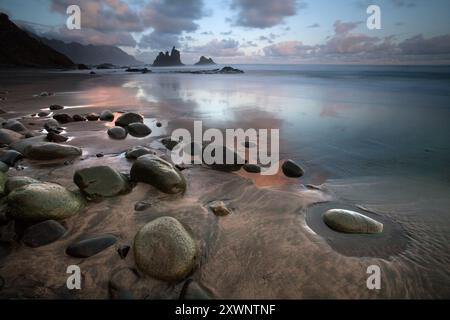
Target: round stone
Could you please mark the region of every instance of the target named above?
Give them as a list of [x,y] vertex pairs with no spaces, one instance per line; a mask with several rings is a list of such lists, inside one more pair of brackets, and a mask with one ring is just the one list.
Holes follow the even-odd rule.
[[125,139],[127,135],[127,131],[122,127],[118,126],[116,126],[112,128],[109,128],[107,132],[109,136],[110,137],[114,139]]
[[292,160],[287,160],[283,163],[282,168],[283,173],[288,177],[297,178],[298,178],[304,175],[304,170]]
[[129,134],[135,137],[144,137],[150,134],[151,134],[152,130],[146,125],[142,123],[138,122],[136,122],[128,125],[127,128]]
[[367,233],[365,234],[381,233],[383,230],[383,224],[371,218],[354,211],[342,209],[330,209],[324,213],[323,218],[324,222],[332,229],[339,232],[350,233]]
[[140,115],[136,113],[131,112],[127,112],[122,115],[116,120],[115,125],[125,127],[132,123],[140,122],[141,124],[143,121],[143,117]]

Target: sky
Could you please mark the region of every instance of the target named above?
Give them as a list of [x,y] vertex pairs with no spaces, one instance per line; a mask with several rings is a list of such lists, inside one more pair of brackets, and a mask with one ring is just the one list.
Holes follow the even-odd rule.
[[[202,55],[212,57],[217,63],[278,63],[283,64],[312,63],[411,64],[450,64],[450,0],[228,0],[0,0],[0,11],[7,13],[13,21],[22,27],[44,36],[69,42],[73,41],[85,44],[99,44],[116,45],[146,63],[151,63],[159,51],[166,51],[175,46],[181,51],[183,63],[194,63]],[[73,4],[79,5],[81,12],[81,30],[70,30],[66,27],[67,7]],[[370,15],[366,11],[369,5],[379,5],[381,29],[368,29],[366,22]]]

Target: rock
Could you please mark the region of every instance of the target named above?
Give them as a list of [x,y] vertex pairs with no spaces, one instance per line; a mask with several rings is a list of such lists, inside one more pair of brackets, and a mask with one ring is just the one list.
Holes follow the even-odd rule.
[[83,64],[78,64],[77,66],[78,70],[89,70],[89,67],[87,65]]
[[76,214],[85,206],[82,198],[63,187],[57,184],[51,183],[33,183],[18,188],[12,191],[7,197],[7,201],[10,211],[11,216],[16,219],[22,220],[28,222],[37,222],[47,220],[63,220]]
[[2,124],[4,129],[8,129],[22,134],[28,131],[28,129],[20,122],[16,120],[9,120]]
[[332,229],[339,232],[352,233],[366,233],[370,234],[377,233],[381,233],[383,230],[383,224],[371,218],[361,214],[357,212],[352,211],[343,209],[332,209],[325,212],[323,216],[324,222]]
[[9,170],[9,166],[3,162],[1,160],[0,162],[0,172],[4,172],[5,173]]
[[26,245],[34,248],[49,244],[59,239],[65,235],[67,231],[60,223],[54,220],[47,220],[31,226],[26,229],[23,236],[22,240]]
[[101,112],[100,116],[100,120],[103,121],[113,121],[114,119],[114,114],[109,110],[105,110]]
[[156,122],[156,126],[158,127],[162,127],[162,123],[160,122]]
[[64,107],[60,105],[56,105],[57,104],[53,105],[50,105],[49,109],[53,111],[56,110],[60,110],[64,109]]
[[128,254],[129,251],[131,247],[128,245],[122,245],[124,246],[120,246],[117,251],[121,259],[125,259]]
[[13,143],[9,146],[10,148],[17,151],[21,153],[25,156],[24,152],[26,148],[35,144],[44,143],[48,142],[45,134],[41,135],[29,138],[22,139]]
[[304,170],[292,160],[287,160],[283,163],[282,168],[283,173],[288,177],[297,178],[298,178],[304,175]]
[[24,155],[28,158],[35,160],[49,160],[70,157],[74,157],[82,155],[82,151],[80,148],[70,145],[59,144],[51,142],[47,142],[45,143],[39,143],[26,147],[24,151]]
[[86,119],[89,121],[97,121],[99,119],[99,115],[96,113],[88,113],[90,114],[86,115]]
[[40,183],[40,181],[32,178],[31,177],[21,176],[12,176],[14,177],[10,177],[6,180],[5,187],[5,194],[8,194],[14,190],[23,186],[35,183]]
[[212,299],[212,295],[205,289],[192,279],[188,279],[184,284],[179,297],[180,300],[208,300]]
[[96,156],[98,158],[100,158],[104,156],[104,154],[102,153],[97,153]]
[[144,73],[153,72],[147,68],[128,68],[124,71],[127,72],[137,72]]
[[57,129],[59,126],[59,124],[57,120],[53,119],[50,119],[46,121],[44,125],[44,129],[48,130],[46,131],[51,131]]
[[95,75],[97,73],[93,71],[92,71],[88,73],[91,75]]
[[[222,160],[220,164],[216,162],[210,165],[211,168],[216,170],[228,172],[231,172],[240,170],[245,162],[246,161],[235,152],[224,146],[222,151]],[[214,149],[211,153],[212,156],[215,156],[215,151]],[[228,161],[227,158],[233,159],[230,164]],[[204,163],[208,163],[205,160]]]
[[77,122],[86,121],[87,119],[85,117],[78,114],[76,114],[73,116],[73,120]]
[[47,139],[48,141],[53,142],[59,143],[64,142],[68,140],[68,137],[65,136],[52,131],[50,131],[47,135]]
[[11,243],[1,242],[0,240],[0,261],[7,256],[12,252],[12,245]]
[[153,154],[154,152],[148,148],[141,146],[137,146],[130,149],[126,152],[125,157],[128,159],[136,159],[141,156],[147,154]]
[[225,67],[223,67],[219,72],[219,73],[224,74],[235,74],[244,73],[244,71],[227,66]]
[[45,117],[49,115],[51,113],[44,111],[42,111],[38,113],[37,116],[40,117]]
[[127,126],[128,133],[133,136],[136,137],[144,137],[150,134],[151,134],[152,130],[146,125],[142,123],[138,122],[134,123],[132,123]]
[[0,196],[4,194],[5,192],[5,185],[8,178],[5,172],[0,172]]
[[114,126],[116,127],[110,128],[107,130],[108,136],[114,139],[125,139],[127,135],[127,131],[122,127],[118,126]]
[[113,272],[110,280],[108,284],[109,293],[111,299],[118,299],[122,300],[127,299],[133,299],[133,295],[128,288],[132,287],[138,282],[140,277],[135,269],[125,267]]
[[74,175],[73,179],[74,183],[78,186],[82,193],[90,199],[105,197],[110,197],[122,194],[130,190],[130,186],[126,177],[114,169],[108,166],[96,166],[77,170]]
[[0,151],[0,161],[11,167],[13,167],[17,161],[18,161],[23,158],[23,155],[19,152],[15,150],[6,150],[4,151]]
[[6,144],[8,145],[17,141],[21,140],[23,137],[23,135],[11,130],[2,128],[1,130],[0,128],[0,144]]
[[167,149],[172,151],[173,149],[179,142],[171,139],[169,138],[165,138],[161,140],[161,142]]
[[7,243],[11,243],[15,241],[17,237],[16,230],[16,226],[15,221],[11,220],[5,225],[1,226],[0,227],[0,242]]
[[100,69],[111,69],[116,68],[116,66],[110,63],[104,63],[97,65],[97,67],[95,68]]
[[215,215],[220,216],[225,216],[231,214],[231,212],[227,207],[223,201],[214,201],[209,204],[209,207]]
[[257,165],[253,164],[244,164],[243,167],[244,170],[250,173],[260,173],[261,171],[261,167]]
[[65,113],[61,114],[56,114],[52,117],[60,123],[63,124],[67,123],[72,122],[74,121],[72,117],[68,114]]
[[65,253],[73,257],[82,258],[86,258],[94,255],[100,252],[113,245],[117,242],[117,237],[110,235],[101,235],[82,240],[72,244],[68,246]]
[[132,123],[134,123],[138,122],[143,123],[143,117],[140,115],[136,113],[131,112],[127,112],[122,115],[116,120],[115,125],[118,126],[125,127]]
[[136,160],[133,165],[130,172],[131,178],[134,181],[147,183],[166,193],[173,194],[184,192],[186,188],[186,182],[181,172],[168,162],[154,155],[143,155]]
[[156,58],[153,63],[153,66],[180,66],[182,65],[180,51],[176,50],[174,46],[171,51],[170,55],[168,51],[164,52],[166,53],[160,52]]
[[206,58],[205,56],[201,56],[199,60],[195,65],[214,65],[216,64],[213,60],[212,58]]
[[143,211],[151,207],[151,203],[144,201],[140,201],[134,204],[136,205],[134,207],[135,211]]
[[165,216],[158,218],[144,225],[137,233],[134,240],[134,251],[135,261],[139,269],[146,274],[157,279],[169,281],[177,281],[182,279],[189,275],[195,267],[196,259],[198,254],[197,247],[195,242],[179,221],[174,218]]

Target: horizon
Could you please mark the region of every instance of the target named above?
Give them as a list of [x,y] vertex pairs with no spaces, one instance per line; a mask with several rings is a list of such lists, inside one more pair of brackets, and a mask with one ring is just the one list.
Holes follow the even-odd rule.
[[[27,3],[5,0],[0,5],[0,11],[4,12],[20,27],[47,38],[84,44],[116,46],[146,64],[151,63],[159,52],[169,50],[173,45],[180,50],[185,64],[194,64],[200,56],[212,57],[217,64],[280,64],[303,65],[308,64],[365,65],[450,65],[450,24],[446,13],[450,11],[450,1],[440,0],[429,2],[421,0],[385,0],[371,1],[341,0],[338,5],[324,1],[282,0],[276,2],[243,0],[204,1],[200,0],[179,1],[169,0],[104,0],[93,3],[83,0],[74,1],[64,0],[41,0]],[[67,15],[66,10],[71,3],[80,6],[81,30],[69,30],[66,26]],[[369,29],[365,22],[371,15],[366,12],[371,3],[380,7],[380,29]]]

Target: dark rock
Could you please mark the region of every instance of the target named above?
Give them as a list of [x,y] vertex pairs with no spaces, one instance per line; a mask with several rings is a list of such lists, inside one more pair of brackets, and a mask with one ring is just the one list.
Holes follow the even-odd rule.
[[125,157],[128,159],[132,159],[132,160],[136,159],[141,156],[147,154],[151,154],[155,153],[150,149],[142,146],[137,146],[130,149],[126,152]]
[[125,127],[132,123],[134,123],[138,122],[143,123],[143,117],[140,115],[136,113],[131,112],[127,112],[122,115],[116,120],[115,125],[118,126]]
[[6,225],[2,226],[0,226],[0,242],[7,243],[11,243],[15,241],[17,237],[16,230],[16,225],[14,220],[10,220]]
[[64,107],[60,105],[50,105],[49,109],[53,111],[56,110],[60,110],[64,109]]
[[77,66],[78,70],[89,70],[89,67],[87,65],[83,64],[78,64]]
[[92,71],[88,73],[91,75],[95,75],[97,73],[93,71]]
[[47,139],[48,141],[53,142],[59,143],[64,142],[68,140],[68,137],[65,136],[54,132],[52,131],[50,131],[47,135]]
[[101,235],[79,241],[70,245],[66,250],[66,254],[67,254],[73,257],[82,258],[86,258],[94,255],[100,252],[113,245],[117,242],[117,237],[110,235]]
[[56,114],[52,117],[60,123],[63,124],[67,123],[72,122],[74,121],[72,117],[68,114],[62,113],[64,114]]
[[11,243],[4,242],[0,242],[0,261],[4,258],[8,256],[12,251],[12,247]]
[[158,127],[162,127],[162,123],[160,122],[156,122],[156,126]]
[[212,294],[211,294],[205,289],[200,285],[192,279],[188,279],[184,284],[180,294],[180,300],[208,300],[212,299]]
[[77,214],[84,206],[84,202],[82,198],[63,187],[57,184],[49,183],[33,183],[14,189],[7,197],[7,201],[11,216],[15,219],[21,220],[27,222],[38,222],[46,220],[62,220]]
[[183,279],[191,273],[195,266],[196,259],[198,255],[198,250],[195,242],[179,221],[174,218],[165,216],[158,218],[144,225],[137,233],[134,240],[134,255],[136,264],[141,271],[148,275],[157,279],[169,281],[177,281]]
[[125,139],[127,135],[127,132],[123,127],[117,126],[116,127],[110,128],[107,130],[108,136],[114,139]]
[[5,194],[8,194],[14,190],[23,186],[35,183],[40,183],[40,181],[30,177],[22,176],[14,176],[8,178],[5,184]]
[[114,120],[114,114],[109,110],[105,110],[101,112],[100,117],[99,117],[101,121],[110,121]]
[[152,71],[146,68],[128,68],[124,71],[128,72],[132,72],[137,73],[135,72],[146,73],[150,72]]
[[19,152],[15,150],[8,150],[4,151],[0,151],[0,161],[11,167],[13,167],[18,160],[23,159],[23,155]]
[[260,173],[261,171],[261,170],[260,166],[253,164],[244,164],[243,167],[244,170],[250,173]]
[[[240,170],[245,162],[245,160],[236,153],[228,148],[224,146],[222,148],[222,159],[221,163],[217,162],[213,162],[215,163],[209,165],[211,168],[220,171],[231,172]],[[212,156],[215,157],[215,151],[214,149],[211,153]],[[228,158],[232,159],[232,160],[229,164],[227,160]],[[208,163],[205,161],[204,159],[204,163]]]
[[109,294],[111,299],[118,299],[122,300],[127,299],[133,299],[133,295],[128,288],[133,287],[139,280],[139,276],[136,270],[125,267],[127,268],[122,268],[116,271],[114,271],[108,284]]
[[74,182],[86,196],[92,199],[104,197],[110,197],[125,193],[130,190],[130,186],[126,177],[114,169],[108,166],[96,166],[94,167],[84,168],[76,171],[73,178]]
[[67,231],[61,224],[54,220],[47,220],[31,226],[25,229],[22,241],[27,245],[34,248],[49,244],[59,239],[65,235]]
[[151,134],[152,130],[146,125],[142,123],[138,122],[134,123],[132,123],[127,126],[128,133],[133,136],[136,137],[144,137],[150,134]]
[[5,173],[9,170],[9,166],[3,162],[1,160],[0,162],[0,172],[4,172]]
[[90,114],[86,115],[86,119],[89,121],[97,121],[99,119],[99,115],[96,113],[88,113]]
[[69,157],[74,157],[82,155],[82,150],[79,148],[71,145],[67,145],[59,144],[51,142],[46,142],[42,143],[39,143],[25,147],[24,154],[27,158],[37,160],[50,160]]
[[217,64],[211,59],[213,58],[206,58],[205,56],[201,56],[199,60],[195,65],[213,65]]
[[161,140],[161,143],[169,150],[173,150],[173,148],[180,142],[171,139],[169,138],[165,138]]
[[153,66],[179,66],[183,65],[181,61],[180,54],[180,52],[173,47],[172,52],[171,50],[170,56],[168,51],[164,52],[166,53],[160,52],[156,58],[153,63]]
[[86,121],[88,120],[83,116],[78,114],[74,114],[76,115],[73,115],[73,120],[77,122]]
[[130,172],[131,178],[133,181],[140,182],[144,182],[152,185],[165,193],[174,194],[184,192],[186,188],[186,182],[181,172],[168,162],[154,155],[143,155],[136,160],[133,165]]
[[244,71],[227,66],[225,67],[223,67],[219,72],[219,73],[224,74],[235,74],[244,73]]
[[136,203],[134,207],[135,211],[143,211],[151,207],[151,203],[144,201],[140,201]]
[[116,68],[116,66],[110,63],[104,63],[100,64],[95,68],[100,69],[111,69]]
[[4,128],[0,129],[0,144],[6,144],[8,145],[15,142],[20,140],[23,138],[24,138],[22,134],[16,132],[8,129],[2,129]]
[[50,119],[46,121],[44,125],[44,129],[48,130],[46,131],[56,130],[59,126],[59,124],[57,120],[53,119]]
[[37,116],[40,117],[45,117],[49,115],[51,113],[44,111],[42,111],[38,113]]
[[97,153],[96,156],[98,158],[104,157],[104,154],[102,153]]
[[297,178],[298,178],[304,175],[304,170],[292,160],[287,160],[283,163],[282,168],[283,173],[288,177]]
[[120,246],[117,251],[121,259],[125,259],[128,254],[131,247],[128,245],[122,245],[124,246]]
[[16,120],[9,120],[2,124],[4,129],[7,129],[20,133],[24,134],[23,133],[28,131],[28,129],[20,122]]

